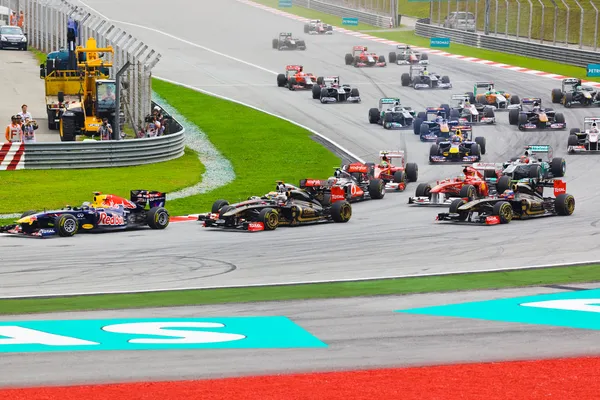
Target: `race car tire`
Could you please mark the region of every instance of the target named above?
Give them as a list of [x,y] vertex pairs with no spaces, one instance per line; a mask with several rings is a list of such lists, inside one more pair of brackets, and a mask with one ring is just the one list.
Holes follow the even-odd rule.
[[401,76],[401,85],[405,87],[409,86],[411,81],[409,73],[403,73]]
[[395,171],[393,177],[394,183],[399,183],[406,182],[406,175],[404,171]]
[[451,83],[450,82],[450,78],[447,76],[442,76],[441,78],[441,82],[445,84]]
[[571,128],[570,131],[570,135],[577,135],[575,134],[580,133],[580,128]]
[[385,64],[386,62],[385,57],[382,55],[381,54],[378,58],[378,62],[380,63],[384,63]]
[[352,213],[352,208],[349,202],[345,201],[338,201],[333,204],[331,210],[331,216],[334,222],[339,223],[343,223],[347,222],[351,219]]
[[279,215],[275,209],[269,208],[265,208],[260,211],[258,218],[258,222],[262,222],[264,227],[264,231],[271,231],[277,229],[279,222]]
[[287,82],[287,79],[285,74],[278,74],[277,79],[277,83],[278,87],[284,87]]
[[226,205],[227,206],[223,206],[218,212],[219,214],[219,218],[222,219],[224,214],[235,208],[234,206]]
[[438,156],[439,150],[439,146],[436,144],[432,144],[430,148],[430,158],[436,156]]
[[317,77],[317,85],[319,85],[319,86],[323,84],[324,82],[324,77],[320,76],[321,77]]
[[419,133],[421,136],[428,135],[429,133],[429,125],[425,123],[421,123],[419,131]]
[[556,88],[551,90],[551,97],[552,103],[559,104],[557,103],[561,103],[563,95],[562,91],[560,88]]
[[534,179],[541,179],[543,178],[542,174],[542,170],[540,166],[541,165],[532,165],[530,169],[529,170],[529,178]]
[[63,214],[56,218],[55,223],[55,227],[56,231],[60,237],[69,237],[73,236],[77,233],[79,228],[79,224],[77,220],[73,215],[67,214]]
[[476,137],[475,140],[475,142],[479,145],[481,153],[482,154],[486,154],[486,141],[485,137]]
[[463,198],[467,198],[469,202],[470,201],[474,200],[477,196],[477,190],[475,186],[471,185],[465,185],[463,186],[462,186],[459,192],[459,197],[465,199]]
[[573,100],[573,94],[571,93],[566,93],[563,99],[563,103],[566,108],[571,108]]
[[497,178],[497,175],[495,170],[491,169],[484,169],[484,173],[483,174],[484,178],[488,178],[486,179],[493,178]]
[[428,54],[421,54],[421,60],[428,60]]
[[[449,104],[442,104],[441,103],[440,108],[443,108],[447,117],[450,115],[451,111]],[[423,118],[426,119],[426,118],[427,117]]]
[[510,103],[511,105],[515,105],[520,104],[520,99],[518,95],[511,95],[510,99]]
[[448,116],[450,120],[454,120],[459,118],[460,117],[460,113],[455,109],[451,109]]
[[575,207],[575,200],[573,196],[567,193],[563,193],[558,195],[555,200],[555,209],[558,215],[565,216],[572,215],[574,211]]
[[306,50],[306,43],[303,41],[298,41],[297,44],[297,48],[298,48],[302,51]]
[[359,56],[355,56],[353,62],[354,66],[357,67],[358,67],[358,65],[360,62],[360,58]]
[[431,198],[431,185],[427,183],[420,183],[417,187],[415,193],[415,197],[426,197]]
[[418,165],[415,163],[407,163],[406,166],[405,171],[409,182],[416,182],[418,179]]
[[518,123],[520,112],[520,110],[518,109],[510,109],[508,114],[509,122],[510,125],[517,125]]
[[345,64],[348,65],[352,65],[352,64],[354,60],[353,55],[348,53],[348,54],[345,55]]
[[511,186],[511,180],[509,176],[503,175],[498,180],[496,184],[496,187],[498,194],[501,194],[507,190],[509,190]]
[[332,25],[328,25],[327,27],[327,31],[333,31],[333,26]]
[[551,162],[551,172],[554,178],[555,177],[562,177],[565,175],[566,171],[566,162],[564,158],[560,158],[556,157],[558,158],[553,158]]
[[495,116],[494,109],[490,107],[485,107],[483,111],[483,116],[486,118],[494,118]]
[[211,208],[211,213],[213,213],[214,214],[219,212],[222,207],[230,205],[228,204],[230,203],[226,200],[220,199],[214,202]]
[[422,111],[417,114],[417,118],[421,119],[422,120],[421,123],[426,120],[427,120],[427,113]]
[[481,149],[478,143],[473,143],[471,146],[471,154],[469,155],[477,157],[480,159],[481,157]]
[[369,111],[368,117],[369,119],[369,123],[373,124],[377,124],[380,120],[380,114],[379,109],[375,108],[370,108]]
[[289,78],[287,86],[290,91],[294,91],[295,90],[294,86],[296,83],[295,78]]
[[510,203],[506,201],[501,201],[494,204],[492,214],[499,217],[501,224],[507,224],[512,220],[513,216],[513,211],[512,207]]
[[416,118],[413,122],[413,130],[415,135],[419,135],[420,133],[420,128],[423,122],[423,119],[419,118]]
[[312,98],[315,99],[320,99],[321,91],[321,87],[316,85],[315,84],[312,88]]
[[488,103],[486,95],[482,94],[478,94],[475,99],[475,104],[482,104],[487,105]]
[[568,138],[568,146],[575,146],[579,145],[578,138],[576,134],[570,134]]
[[565,123],[565,119],[564,114],[560,113],[556,113],[555,116],[555,122],[558,123]]
[[273,49],[278,49],[279,47],[279,43],[278,39],[273,39],[272,44]]
[[146,217],[146,221],[148,225],[151,229],[165,229],[169,224],[169,216],[168,212],[165,208],[161,207],[152,207],[148,212]]
[[20,218],[24,218],[26,217],[37,213],[37,211],[33,210],[29,210],[24,212],[23,212],[20,217]]
[[439,144],[445,141],[447,141],[447,139],[442,137],[436,137],[436,142],[435,140],[436,144],[440,145]]
[[360,96],[358,88],[352,88],[350,92],[350,96],[353,97],[358,97]]
[[369,181],[368,187],[368,191],[371,198],[372,199],[383,199],[385,195],[385,183],[380,179],[373,179]]
[[522,125],[527,124],[528,121],[527,114],[521,114],[521,112],[518,116],[518,125]]
[[331,195],[326,193],[327,194],[323,194],[323,199],[320,203],[324,206],[330,206],[331,204]]
[[468,216],[468,212],[458,210],[460,209],[458,208],[467,203],[464,199],[460,198],[461,199],[456,199],[451,202],[449,209],[449,213],[452,214],[458,214],[458,221],[462,221],[466,220]]
[[389,59],[390,63],[396,63],[397,61],[397,54],[394,52],[389,52]]

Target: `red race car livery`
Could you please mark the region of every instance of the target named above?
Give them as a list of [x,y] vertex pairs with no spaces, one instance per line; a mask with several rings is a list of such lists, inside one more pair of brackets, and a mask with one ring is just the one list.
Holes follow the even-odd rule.
[[416,182],[418,179],[418,165],[415,163],[406,163],[406,159],[405,152],[400,150],[396,151],[383,150],[379,152],[380,159],[378,164],[370,163],[364,164],[370,167],[369,174],[373,177],[384,181],[386,189],[391,190],[404,191],[408,182]]
[[312,87],[316,85],[321,86],[323,83],[323,77],[317,77],[311,73],[304,72],[302,65],[287,65],[285,74],[279,74],[277,77],[277,83],[278,87],[285,87],[291,90],[307,90],[312,89]]
[[385,67],[387,64],[383,55],[378,55],[375,53],[368,53],[368,48],[365,46],[353,46],[353,52],[345,54],[345,65],[352,65],[356,67]]

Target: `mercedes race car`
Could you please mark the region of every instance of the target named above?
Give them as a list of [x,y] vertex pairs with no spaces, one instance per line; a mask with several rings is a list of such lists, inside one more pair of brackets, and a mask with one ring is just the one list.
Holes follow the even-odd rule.
[[297,90],[304,90],[311,89],[316,86],[318,89],[323,83],[323,77],[317,77],[310,73],[305,73],[303,70],[303,66],[299,65],[287,65],[285,74],[278,74],[277,79],[277,83],[278,87],[285,87],[292,91]]
[[361,100],[359,92],[357,88],[351,88],[348,84],[341,85],[339,76],[323,78],[323,86],[313,86],[312,91],[313,99],[319,99],[321,103],[336,103],[341,102],[360,103]]
[[[447,107],[427,107],[425,112],[419,112],[413,124],[413,133],[420,135],[420,140],[424,142],[437,142],[441,140],[448,139],[457,129],[461,129],[465,133],[471,133],[472,127],[467,123],[461,123],[458,119],[457,111],[454,111],[453,115],[456,119],[447,119]],[[433,119],[429,118],[433,115]]]
[[293,38],[292,33],[281,32],[278,38],[273,39],[272,43],[273,49],[282,50],[306,50],[306,46],[305,41],[297,38]]
[[401,84],[405,87],[412,87],[415,89],[449,89],[453,87],[448,76],[440,76],[439,74],[427,72],[427,67],[418,65],[410,65],[409,73],[403,73],[401,76]]
[[567,149],[568,153],[600,152],[599,140],[600,130],[600,117],[584,117],[583,131],[578,128],[572,128],[569,136]]
[[307,24],[304,25],[304,32],[308,34],[329,34],[329,35],[333,34],[333,29],[332,25],[324,24],[319,18],[314,20],[310,20]]
[[368,53],[368,48],[365,46],[354,46],[351,53],[347,53],[345,56],[345,65],[351,65],[357,67],[385,67],[387,64],[383,55],[378,55],[375,53]]
[[342,189],[336,186],[325,190],[329,191],[329,200],[327,204],[323,204],[308,192],[292,185],[278,182],[276,190],[261,197],[254,196],[243,202],[230,205],[226,200],[218,200],[214,202],[210,213],[200,214],[197,219],[202,222],[204,227],[210,227],[251,231],[275,230],[278,226],[295,226],[323,222],[348,222],[352,215],[352,207],[345,199],[345,195]]
[[370,124],[378,124],[382,125],[384,129],[407,129],[412,127],[415,115],[415,111],[411,108],[402,106],[399,98],[380,98],[378,108],[370,108],[368,116]]
[[[531,180],[516,183],[512,188],[496,196],[468,201],[464,199],[457,199],[452,202],[447,213],[440,213],[435,219],[439,221],[471,222],[489,225],[505,224],[514,219],[526,219],[549,216],[568,216],[573,214],[575,207],[575,198],[566,192],[566,182],[559,180],[545,180],[529,179]],[[554,197],[544,196],[544,188],[554,187]]]
[[365,164],[370,168],[369,173],[373,178],[383,180],[386,189],[391,190],[404,191],[408,182],[416,182],[418,179],[418,165],[415,163],[407,163],[406,160],[405,152],[401,150],[393,151],[383,149],[380,153],[380,159],[378,164],[370,163]]
[[429,65],[428,54],[419,52],[414,50],[408,45],[397,45],[397,50],[400,50],[400,52],[389,52],[389,63],[395,63],[399,65],[408,65],[412,64]]
[[542,103],[540,98],[523,98],[519,109],[509,109],[509,123],[512,125],[517,125],[519,130],[525,131],[526,130],[547,129],[558,130],[562,130],[566,129],[565,117],[562,113],[556,112],[550,108],[542,108]]
[[592,87],[588,85],[583,85],[581,80],[576,78],[566,78],[562,80],[562,87],[553,89],[551,93],[552,103],[560,103],[569,108],[575,105],[587,106],[600,105],[600,93]]
[[[520,100],[519,96],[510,94],[501,90],[496,90],[493,82],[475,82],[473,92],[466,93],[469,98],[469,103],[484,106],[493,107],[494,110],[507,110],[516,108],[520,108]],[[478,93],[478,89],[482,88],[486,91]]]
[[153,229],[165,229],[169,224],[170,217],[168,212],[164,207],[167,194],[156,191],[140,190],[131,190],[130,195],[130,200],[112,194],[104,195],[99,192],[94,193],[94,199],[92,203],[86,202],[79,207],[68,206],[59,210],[48,210],[41,212],[27,211],[12,225],[0,227],[0,232],[38,237],[46,237],[56,235],[63,237],[70,237],[80,232],[106,232],[148,226]]
[[[464,94],[456,94],[452,96],[452,100],[456,100],[458,104],[450,110],[450,118],[455,119],[457,116],[460,123],[477,124],[495,124],[496,120],[494,110],[492,107],[476,103],[474,104],[469,101],[469,96]],[[455,114],[451,113],[454,109],[457,113]]]

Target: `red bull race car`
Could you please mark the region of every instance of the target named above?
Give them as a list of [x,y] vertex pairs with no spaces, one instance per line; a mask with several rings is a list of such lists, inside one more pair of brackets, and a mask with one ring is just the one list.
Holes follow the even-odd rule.
[[292,91],[297,90],[309,90],[316,86],[322,85],[324,78],[322,77],[317,77],[311,73],[307,73],[303,71],[303,66],[299,65],[287,65],[285,74],[278,74],[277,79],[277,83],[278,87],[285,87]]
[[408,182],[416,182],[418,179],[418,165],[415,163],[407,163],[406,160],[405,152],[400,150],[396,151],[385,150],[379,152],[380,159],[378,164],[370,163],[365,164],[370,168],[369,173],[374,178],[383,180],[386,189],[391,190],[404,191]]
[[354,46],[352,53],[347,53],[345,56],[345,65],[351,65],[357,67],[385,67],[387,64],[383,55],[378,55],[375,53],[369,53],[367,46]]
[[481,154],[484,154],[485,144],[485,137],[476,137],[474,141],[460,134],[454,134],[451,138],[447,140],[437,141],[436,144],[432,144],[430,150],[429,161],[433,164],[437,163],[458,162],[477,162],[481,160]]

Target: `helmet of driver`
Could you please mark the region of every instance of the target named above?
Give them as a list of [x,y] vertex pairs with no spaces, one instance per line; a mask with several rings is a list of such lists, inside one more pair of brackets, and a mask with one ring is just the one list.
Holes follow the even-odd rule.
[[509,189],[506,189],[500,196],[501,198],[510,199],[514,199],[515,195],[514,191]]

